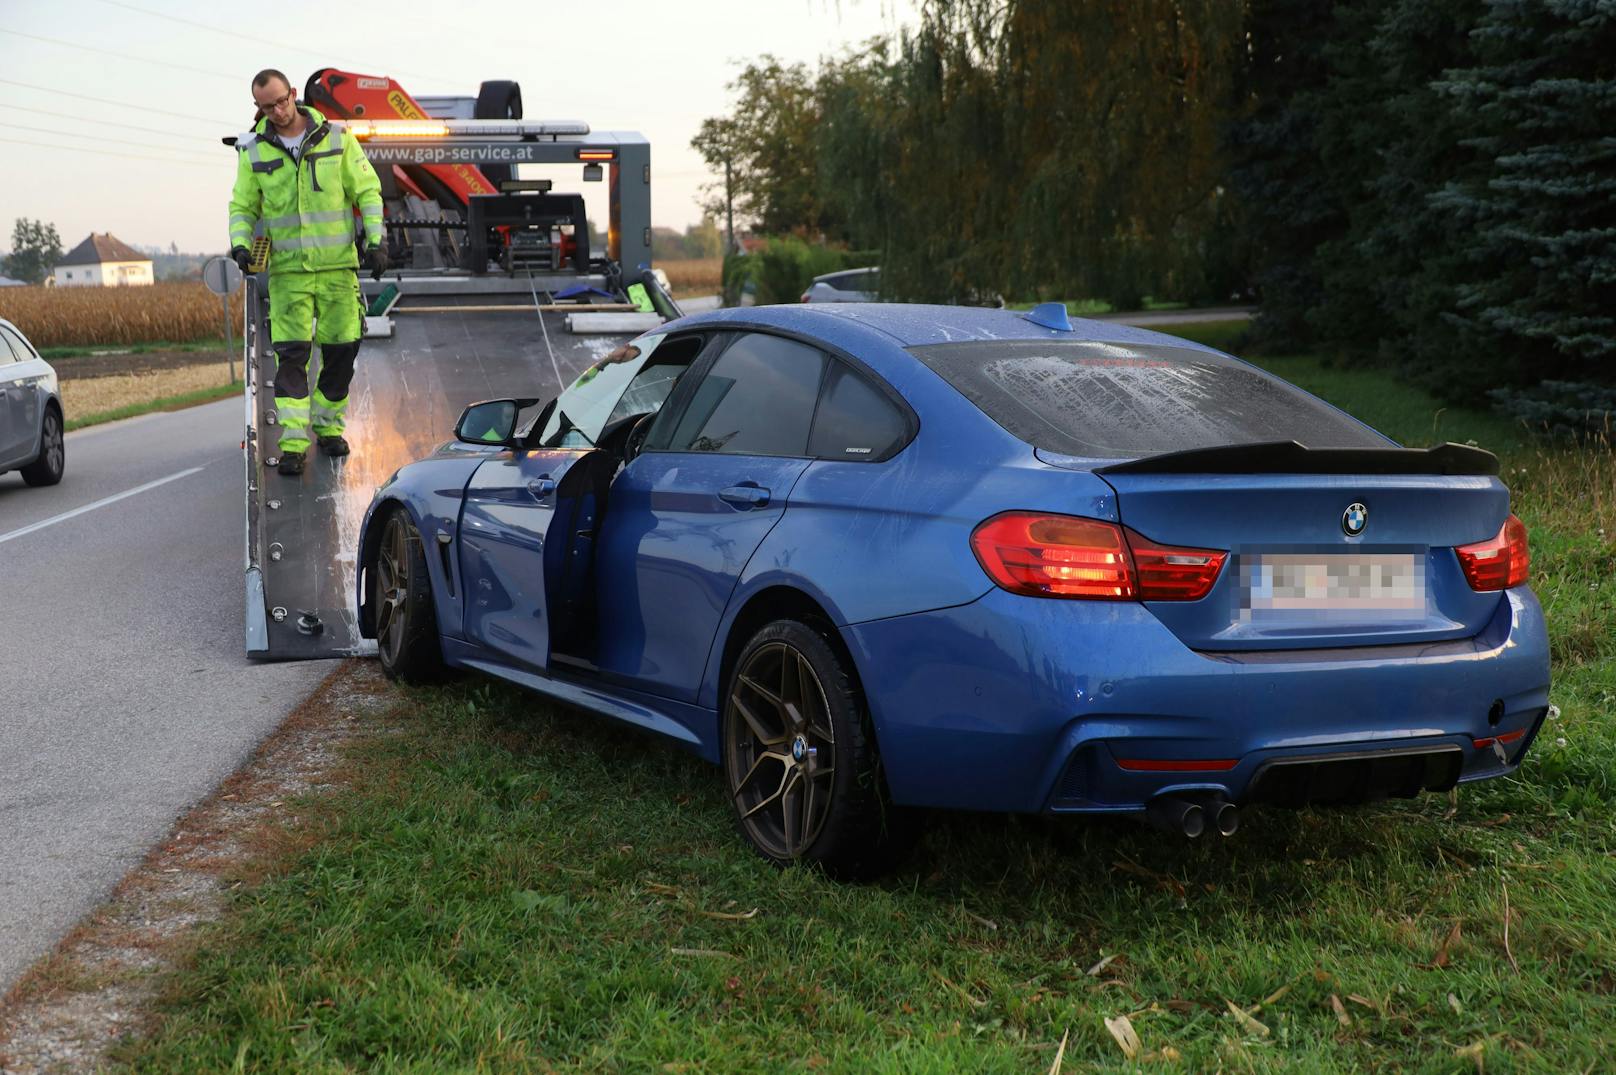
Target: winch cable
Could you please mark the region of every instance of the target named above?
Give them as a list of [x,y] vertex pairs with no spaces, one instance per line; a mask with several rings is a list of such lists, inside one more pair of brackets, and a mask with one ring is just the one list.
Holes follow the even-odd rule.
[[[529,281],[535,312],[539,319],[544,340],[551,364],[558,382],[558,392],[565,390],[566,386],[561,374],[559,368],[544,320],[544,315],[538,295],[533,275],[530,270],[526,275]],[[546,296],[550,298],[550,292],[546,291]]]

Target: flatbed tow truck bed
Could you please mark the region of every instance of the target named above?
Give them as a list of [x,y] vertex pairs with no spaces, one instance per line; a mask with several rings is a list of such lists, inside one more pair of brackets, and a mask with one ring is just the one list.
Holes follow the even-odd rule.
[[[402,296],[392,312],[392,337],[366,339],[361,346],[346,418],[350,456],[332,459],[311,444],[304,475],[284,478],[275,471],[279,430],[273,421],[274,358],[263,304],[249,287],[248,364],[255,374],[247,388],[248,434],[244,444],[247,488],[247,652],[252,658],[274,660],[323,658],[373,652],[375,643],[359,637],[355,604],[355,558],[361,521],[377,487],[402,466],[452,438],[453,425],[466,404],[488,398],[553,395],[630,335],[572,334],[567,327],[568,312],[540,309],[559,288],[592,282],[590,277],[452,278],[406,276],[400,284]],[[601,303],[597,308],[618,311],[623,307]]]
[[[264,277],[249,277],[245,289],[245,518],[246,652],[254,660],[298,660],[374,652],[358,632],[355,583],[358,530],[375,490],[398,469],[448,441],[465,404],[496,397],[549,397],[646,325],[613,332],[573,332],[568,325],[575,314],[632,311],[619,265],[637,274],[650,263],[650,147],[642,135],[627,131],[594,131],[579,121],[523,121],[514,83],[487,83],[478,98],[411,98],[390,79],[324,69],[311,78],[307,96],[336,117],[331,123],[358,139],[380,178],[392,262],[402,267],[378,283],[360,278],[367,304],[391,284],[399,298],[360,346],[344,431],[352,454],[333,460],[312,444],[301,477],[277,474],[279,430],[273,400],[276,359],[270,337]],[[518,178],[523,165],[578,168],[583,182],[600,181],[606,198],[607,250],[591,252],[583,196],[550,193],[550,181]],[[669,317],[679,312],[664,292],[647,282],[651,302]],[[478,118],[491,86],[504,94],[490,118]],[[629,321],[660,323],[661,316],[642,314]],[[316,383],[318,354],[311,359],[310,384]]]

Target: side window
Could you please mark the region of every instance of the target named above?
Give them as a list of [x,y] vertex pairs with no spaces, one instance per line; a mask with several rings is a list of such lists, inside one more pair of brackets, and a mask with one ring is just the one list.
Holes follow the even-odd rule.
[[14,361],[27,361],[32,357],[20,342],[12,334],[8,329],[0,326],[0,366],[10,364]]
[[547,447],[582,447],[595,443],[613,422],[633,415],[657,411],[670,393],[674,384],[702,349],[702,336],[684,336],[665,342],[664,334],[646,335],[616,349],[586,369],[541,416],[545,420],[536,442]]
[[851,461],[879,459],[901,444],[908,431],[907,421],[896,405],[861,376],[838,362],[833,367],[818,408],[809,442],[809,454],[821,459]]
[[667,450],[781,456],[805,456],[809,431],[827,357],[819,350],[795,341],[756,333],[743,336],[726,348],[699,383],[667,444]]
[[25,338],[14,329],[10,329],[8,333],[12,348],[19,362],[27,361],[39,358],[39,354]]

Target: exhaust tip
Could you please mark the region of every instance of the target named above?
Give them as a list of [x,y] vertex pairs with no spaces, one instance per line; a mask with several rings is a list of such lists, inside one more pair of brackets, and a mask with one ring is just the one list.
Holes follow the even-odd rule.
[[1224,802],[1217,806],[1214,815],[1214,823],[1220,835],[1226,837],[1234,835],[1238,830],[1240,822],[1240,814],[1239,809],[1234,803]]
[[1165,832],[1176,833],[1192,839],[1200,836],[1206,829],[1206,813],[1198,803],[1166,794],[1151,800],[1147,807],[1146,816],[1152,825]]

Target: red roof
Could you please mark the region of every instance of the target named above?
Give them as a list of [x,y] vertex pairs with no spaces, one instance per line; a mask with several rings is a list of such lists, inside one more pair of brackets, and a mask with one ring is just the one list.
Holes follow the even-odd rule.
[[92,234],[76,246],[57,264],[66,266],[89,265],[111,262],[151,262],[150,256],[139,252],[109,233]]

